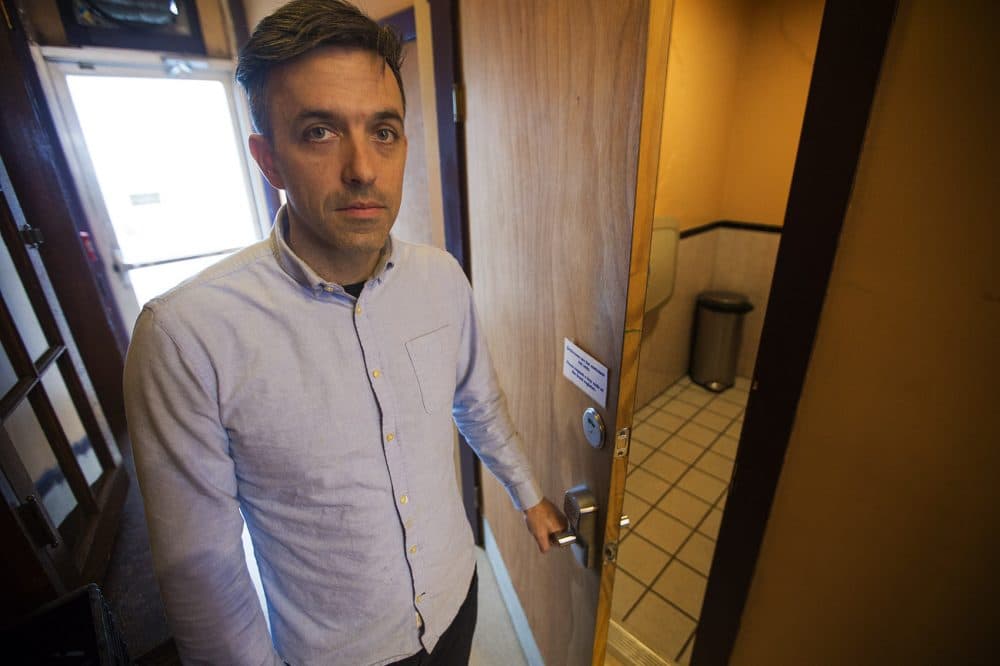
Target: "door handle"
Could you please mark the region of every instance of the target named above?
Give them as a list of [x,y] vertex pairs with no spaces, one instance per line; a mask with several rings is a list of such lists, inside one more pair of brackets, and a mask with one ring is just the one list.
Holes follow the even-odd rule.
[[28,495],[23,502],[17,507],[17,511],[26,527],[36,543],[54,548],[60,545],[60,536],[41,504],[34,495]]
[[[593,493],[585,486],[581,485],[570,489],[564,494],[564,513],[567,519],[568,529],[550,535],[550,543],[555,546],[564,547],[571,546],[578,562],[585,568],[597,566],[598,541],[597,503]],[[622,515],[619,520],[620,528],[629,527],[631,523],[628,515]]]
[[598,532],[597,527],[597,504],[593,493],[585,486],[580,485],[570,489],[564,494],[564,511],[568,524],[568,529],[550,536],[550,543],[563,547],[571,546],[578,562],[585,568],[594,566],[596,562]]
[[564,547],[574,543],[577,541],[577,537],[571,530],[567,529],[567,530],[557,533],[550,534],[550,541],[552,545]]
[[[550,541],[553,545],[563,547],[577,542],[577,537],[570,528],[561,532],[550,534]],[[627,528],[631,526],[630,516],[623,514],[620,519],[619,524],[621,528]]]

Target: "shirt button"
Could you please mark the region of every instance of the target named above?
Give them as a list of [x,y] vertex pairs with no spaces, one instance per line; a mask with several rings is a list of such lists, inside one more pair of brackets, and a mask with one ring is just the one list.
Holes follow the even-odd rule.
[[409,519],[404,522],[404,529],[408,530],[412,528],[413,524],[413,519]]
[[418,549],[417,546],[413,545],[408,548],[410,554],[414,554],[416,553]]
[[362,309],[360,305],[356,305],[355,312],[356,315],[360,315],[362,313]]
[[408,500],[408,496],[404,494],[399,499],[400,503],[403,504],[407,504]]
[[426,594],[422,593],[418,595],[417,595],[414,601],[418,604],[422,602]]
[[388,433],[386,436],[386,441],[388,442],[392,442],[395,438],[395,437],[394,433]]
[[334,287],[327,285],[323,287],[325,291],[329,293],[333,293],[335,291]]
[[380,370],[377,369],[372,372],[372,376],[375,378],[379,378],[381,375],[381,374]]

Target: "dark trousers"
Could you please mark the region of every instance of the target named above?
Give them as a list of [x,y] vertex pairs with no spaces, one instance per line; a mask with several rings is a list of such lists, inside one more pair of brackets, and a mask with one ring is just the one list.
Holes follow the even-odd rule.
[[467,596],[450,626],[446,629],[430,654],[423,649],[418,653],[395,663],[391,666],[468,666],[473,636],[477,618],[477,594],[478,582],[477,573],[474,572]]

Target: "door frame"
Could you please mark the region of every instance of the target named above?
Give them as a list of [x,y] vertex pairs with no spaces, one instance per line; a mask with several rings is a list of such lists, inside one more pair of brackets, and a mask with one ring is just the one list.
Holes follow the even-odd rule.
[[[694,665],[727,664],[735,644],[791,434],[848,204],[898,0],[826,0],[779,250],[726,511],[724,512],[691,658]],[[465,151],[459,89],[455,94],[455,115],[452,119],[452,88],[462,75],[457,48],[458,16],[457,0],[430,0],[435,42],[435,62],[447,246],[469,273],[470,258],[464,161]]]
[[[464,153],[458,149],[462,123],[453,114],[452,92],[455,88],[457,70],[454,63],[456,14],[455,3],[451,0],[426,0],[430,8],[436,115],[433,120],[437,126],[445,248],[461,265],[467,277],[471,277],[471,266],[468,261],[467,244],[468,240],[464,182]],[[477,546],[485,547],[480,494],[480,466],[477,458],[459,432],[458,460],[463,506]],[[380,25],[388,25],[396,31],[404,43],[418,39],[414,7],[409,7],[379,20]],[[425,118],[424,123],[432,122],[431,118]]]
[[[445,248],[461,265],[467,277],[471,280],[471,266],[465,162],[464,120],[461,105],[461,73],[458,31],[458,0],[426,0],[430,6],[434,73],[442,202],[444,222]],[[481,468],[477,457],[459,434],[459,462],[463,502],[477,547],[485,547],[482,512],[481,485]]]
[[[224,90],[243,182],[253,220],[253,231],[258,240],[268,235],[273,217],[263,180],[249,152],[246,138],[251,131],[252,125],[244,96],[234,80],[235,65],[227,59],[204,57],[179,57],[165,60],[164,53],[98,48],[79,49],[57,46],[36,46],[31,49],[36,68],[66,161],[70,169],[93,232],[93,245],[103,265],[111,268],[105,279],[114,286],[117,311],[130,327],[144,304],[136,300],[129,274],[132,269],[214,256],[218,259],[240,247],[222,248],[209,252],[133,265],[122,260],[115,229],[103,195],[68,84],[70,75],[143,79],[213,81],[221,85]],[[188,72],[171,73],[171,69],[180,65],[187,66]]]
[[121,379],[129,332],[115,305],[112,286],[106,281],[107,270],[91,244],[92,232],[60,144],[19,13],[8,9],[4,15],[9,29],[0,31],[0,87],[5,93],[4,122],[0,124],[0,151],[8,167],[8,175],[26,217],[36,222],[46,240],[38,250],[115,439],[123,451],[128,449]]
[[863,145],[884,55],[896,12],[897,0],[826,0],[777,259],[729,495],[710,572],[692,656],[693,665],[728,664],[738,634],[792,430]]

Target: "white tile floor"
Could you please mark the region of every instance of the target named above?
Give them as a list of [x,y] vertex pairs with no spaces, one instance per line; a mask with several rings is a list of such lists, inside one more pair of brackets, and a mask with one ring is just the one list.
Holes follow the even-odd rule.
[[739,377],[734,387],[716,394],[693,383],[686,376],[637,411],[634,423],[624,510],[633,524],[621,541],[611,615],[630,633],[666,660],[688,664],[734,461],[750,382]]

